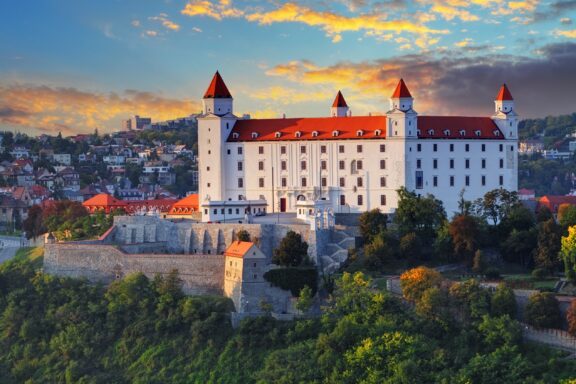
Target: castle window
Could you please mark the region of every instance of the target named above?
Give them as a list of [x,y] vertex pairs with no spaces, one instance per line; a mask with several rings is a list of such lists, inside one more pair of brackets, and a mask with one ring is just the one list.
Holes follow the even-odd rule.
[[301,136],[301,132],[300,131],[296,131],[295,133],[295,137],[300,138]]
[[258,133],[256,132],[252,132],[251,137],[253,138],[251,139],[256,139],[258,137]]
[[358,206],[362,206],[363,204],[363,195],[359,195],[358,194],[357,199]]
[[281,185],[282,187],[286,187],[287,185],[287,180],[286,178],[282,178],[281,181]]
[[450,176],[450,186],[452,186],[453,188],[454,184],[454,176]]
[[358,177],[357,180],[357,186],[359,187],[363,187],[363,179],[362,177]]
[[465,159],[465,168],[468,169],[470,168],[470,159]]
[[478,138],[481,134],[481,131],[480,130],[476,130],[475,133],[475,134]]
[[258,164],[258,169],[261,171],[265,170],[264,169],[264,163],[263,161],[259,161]]
[[436,133],[435,132],[433,129],[429,129],[431,130],[428,130],[428,133],[431,137],[432,136]]
[[375,130],[375,136],[380,136],[381,134],[381,130]]
[[386,148],[385,144],[381,144],[380,147],[380,152],[385,152]]
[[486,167],[486,159],[482,159],[481,164],[482,169],[485,169]]
[[336,130],[332,132],[332,136],[335,137],[337,137],[339,135],[339,131]]
[[469,152],[470,147],[469,144],[465,144],[465,151],[468,152]]
[[306,166],[306,161],[301,161],[301,170],[306,170],[307,164]]
[[322,179],[321,177],[321,185],[322,187],[326,187],[327,185],[327,180],[324,176]]
[[238,178],[238,188],[243,188],[243,178]]
[[363,168],[363,162],[362,160],[358,160],[356,165],[357,169],[358,170],[362,170]]
[[503,150],[503,144],[500,144],[499,147],[499,151],[502,152]]
[[502,159],[499,159],[499,166],[501,169],[504,168],[504,159],[500,158]]
[[235,132],[232,134],[232,138],[234,139],[238,139],[239,138],[239,134]]
[[305,154],[306,152],[306,146],[300,146],[300,152],[301,154]]
[[339,180],[339,186],[341,187],[345,187],[345,178],[341,177]]
[[467,175],[465,177],[465,185],[468,186],[470,185],[470,177],[471,176]]
[[445,136],[449,136],[450,134],[450,130],[446,129],[445,131],[444,129],[444,134]]
[[450,169],[453,169],[454,167],[454,159],[450,159]]
[[420,152],[421,152],[421,145],[419,142],[417,145],[417,151]]
[[420,129],[417,129],[417,135],[420,136],[421,134],[421,133]]
[[339,163],[339,168],[340,170],[344,170],[345,168],[345,162],[342,160],[340,160]]
[[258,150],[259,154],[264,154],[264,148],[263,146],[259,146]]
[[499,177],[499,185],[502,186],[503,186],[504,182],[503,176],[501,174]]
[[386,177],[380,177],[380,186],[382,187],[386,187]]
[[500,131],[498,130],[494,130],[493,132],[495,136],[499,136],[500,135]]
[[303,187],[307,187],[307,180],[304,176],[302,179],[301,177],[301,186]]
[[386,160],[382,159],[380,161],[380,169],[386,169]]
[[287,169],[287,164],[285,160],[282,160],[281,163],[281,170],[284,171]]
[[242,147],[238,147],[237,149],[237,153],[238,155],[242,155],[243,153],[243,149]]
[[321,163],[321,168],[322,170],[326,170],[327,168],[327,162],[324,160],[322,160]]
[[459,134],[460,132],[460,136],[465,136],[465,132],[466,134],[465,130],[460,130]]
[[243,162],[241,161],[240,160],[237,164],[237,169],[238,171],[242,171],[243,169]]
[[482,186],[485,186],[486,184],[486,176],[484,175],[482,175],[481,180]]
[[358,130],[356,133],[357,136],[359,137],[363,136],[363,132],[362,130]]
[[282,155],[286,154],[286,146],[281,146],[280,151]]
[[260,188],[264,188],[264,178],[259,178],[259,186]]
[[433,159],[433,168],[436,169],[438,168],[438,159]]
[[363,152],[363,148],[362,145],[357,145],[357,153],[361,153]]
[[437,187],[438,183],[438,178],[437,176],[433,176],[433,186],[436,187]]
[[327,147],[324,145],[323,144],[320,148],[320,152],[324,154],[325,153],[327,152]]
[[317,137],[318,135],[318,131],[313,131],[312,133],[312,137]]
[[453,152],[454,150],[454,144],[450,144],[450,152]]
[[419,169],[421,168],[421,159],[417,159],[417,163],[416,168]]
[[276,138],[280,138],[281,136],[281,132],[276,132],[275,135]]
[[345,152],[345,148],[344,145],[340,145],[339,148],[339,153],[343,153]]
[[341,206],[345,206],[346,204],[346,202],[345,195],[340,195],[340,204]]

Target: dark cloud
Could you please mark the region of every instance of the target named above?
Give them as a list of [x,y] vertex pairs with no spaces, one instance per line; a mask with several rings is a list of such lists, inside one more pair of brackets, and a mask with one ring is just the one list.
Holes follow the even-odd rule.
[[545,10],[535,12],[532,19],[533,22],[539,22],[548,20],[556,18],[563,15],[563,13],[572,10],[576,9],[576,0],[565,0],[554,2],[546,6]]

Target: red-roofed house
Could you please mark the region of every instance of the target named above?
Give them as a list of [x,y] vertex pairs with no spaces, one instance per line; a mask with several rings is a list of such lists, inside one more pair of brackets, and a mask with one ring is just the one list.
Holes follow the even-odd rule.
[[498,187],[517,191],[518,118],[510,90],[503,84],[494,100],[495,111],[493,116],[479,117],[455,116],[419,116],[414,109],[414,98],[402,78],[391,95],[388,110],[384,115],[352,116],[342,93],[338,91],[327,117],[264,119],[240,119],[233,114],[233,98],[220,74],[216,72],[204,96],[203,113],[199,118],[199,203],[203,221],[244,221],[246,213],[254,214],[254,204],[262,204],[262,212],[297,212],[297,201],[325,200],[329,202],[319,215],[338,213],[359,213],[376,208],[392,214],[398,206],[397,188],[404,187],[420,195],[431,194],[442,201],[449,216],[457,211],[460,191],[464,190],[465,199],[473,200]]
[[541,197],[538,201],[538,209],[543,206],[547,207],[552,213],[556,216],[561,205],[565,204],[572,205],[576,205],[576,196],[564,196],[546,195]]
[[519,200],[531,200],[535,199],[535,190],[522,188],[518,190],[518,196]]
[[126,202],[121,200],[117,199],[110,195],[105,193],[101,193],[83,202],[82,205],[92,214],[103,210],[107,214],[111,212],[116,209],[126,209]]
[[186,197],[174,203],[170,209],[168,216],[171,218],[189,218],[200,219],[201,217],[199,210],[198,199],[198,194],[191,194]]

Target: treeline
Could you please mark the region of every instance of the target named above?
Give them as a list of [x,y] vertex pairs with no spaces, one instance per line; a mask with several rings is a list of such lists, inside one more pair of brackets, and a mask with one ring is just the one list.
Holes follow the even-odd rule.
[[403,266],[413,266],[426,262],[448,263],[464,262],[476,272],[498,276],[499,271],[493,267],[488,267],[489,262],[499,259],[518,264],[525,268],[537,269],[540,275],[552,274],[562,269],[563,265],[559,257],[562,236],[566,234],[569,227],[576,224],[576,207],[565,207],[560,216],[560,224],[555,221],[550,211],[544,208],[540,209],[537,215],[520,203],[516,192],[499,189],[490,191],[482,198],[475,201],[466,201],[462,193],[459,204],[459,212],[449,221],[441,202],[431,195],[419,196],[401,187],[398,191],[399,201],[392,225],[388,225],[388,217],[377,210],[364,213],[360,219],[360,231],[365,243],[362,258],[352,250],[351,262],[362,262],[367,269],[378,271],[403,261]]
[[576,174],[576,163],[573,159],[569,160],[547,160],[538,155],[527,157],[520,157],[518,174],[519,180],[519,188],[526,188],[535,190],[537,196],[550,195],[564,195],[569,193],[574,187],[573,179]]
[[573,133],[576,129],[576,112],[568,115],[554,116],[549,116],[545,118],[529,119],[525,119],[519,122],[519,136],[521,140],[536,138],[542,136],[544,137],[545,143],[550,144],[559,139],[563,138],[568,134]]
[[478,300],[467,295],[482,295],[473,289],[459,289],[460,312],[471,314],[462,321],[443,321],[418,308],[414,311],[389,294],[373,289],[370,282],[361,274],[343,274],[321,318],[279,322],[268,316],[245,320],[237,330],[230,327],[230,303],[227,299],[212,297],[185,297],[181,292],[177,272],[150,280],[141,274],[131,275],[106,287],[91,285],[84,281],[47,276],[39,271],[41,261],[16,260],[0,266],[0,375],[3,383],[270,383],[368,383],[565,383],[576,371],[575,361],[563,359],[560,353],[522,343],[518,323],[492,309],[494,300],[488,298],[484,306],[477,307]]

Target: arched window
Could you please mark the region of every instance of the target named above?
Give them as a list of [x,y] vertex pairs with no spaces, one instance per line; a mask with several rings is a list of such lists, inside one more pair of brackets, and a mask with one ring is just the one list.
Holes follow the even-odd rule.
[[295,133],[295,137],[300,138],[301,136],[301,132],[300,131],[296,131]]
[[358,130],[356,133],[357,136],[359,137],[363,136],[363,132],[362,130]]
[[318,135],[318,131],[313,131],[312,133],[312,137],[317,137]]
[[432,136],[436,133],[435,132],[433,129],[429,129],[428,132],[429,135]]
[[252,132],[251,137],[253,138],[251,139],[256,139],[258,137],[258,133],[256,132]]
[[381,130],[375,130],[375,136],[380,136],[381,134]]
[[239,138],[239,134],[235,132],[232,134],[233,139],[237,139]]
[[276,138],[280,138],[281,136],[281,132],[276,132],[275,135]]
[[444,129],[444,135],[446,136],[450,136],[450,130],[446,129],[445,131]]
[[356,160],[352,160],[350,164],[350,170],[351,174],[357,174],[358,172],[357,168],[357,164]]
[[339,131],[335,130],[332,132],[332,136],[334,137],[337,137],[339,135]]
[[459,136],[465,136],[466,133],[465,130],[460,130],[459,134],[461,135]]

